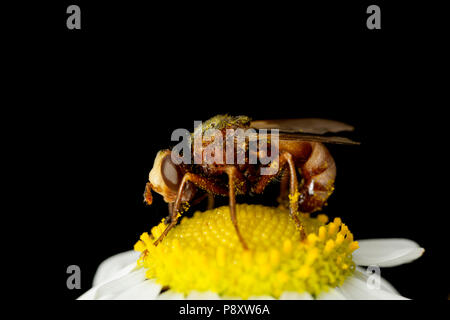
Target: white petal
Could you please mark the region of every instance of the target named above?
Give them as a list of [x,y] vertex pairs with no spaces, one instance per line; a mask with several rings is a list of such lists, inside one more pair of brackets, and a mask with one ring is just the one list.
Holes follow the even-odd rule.
[[134,271],[119,278],[108,282],[104,284],[99,286],[97,290],[96,289],[95,299],[113,299],[122,293],[126,290],[143,282],[146,280],[145,275],[145,271],[143,268]]
[[344,296],[348,299],[353,300],[407,300],[406,298],[396,294],[386,291],[381,288],[380,289],[372,288],[366,282],[353,276],[345,280],[344,284],[340,288],[340,290]]
[[283,292],[279,298],[279,300],[313,300],[312,296],[308,293],[286,292],[288,291],[284,292]]
[[185,294],[170,290],[167,290],[159,295],[157,298],[157,300],[185,300],[184,295]]
[[[382,289],[391,293],[393,293],[399,295],[399,292],[386,280],[382,277],[380,277],[380,281],[381,289]],[[367,273],[365,268],[357,267],[356,268],[354,276],[366,282],[371,274],[372,273]]]
[[210,291],[201,292],[197,291],[193,290],[195,291],[191,291],[186,298],[188,300],[221,300],[221,299],[218,294]]
[[96,285],[92,288],[79,297],[78,300],[89,300],[96,299],[97,291],[98,289],[109,282],[123,277],[129,274],[134,271],[136,267],[136,263],[134,262],[126,266],[115,273],[113,274],[108,275],[108,280],[102,282]]
[[420,257],[425,250],[413,241],[406,239],[374,239],[372,240],[358,240],[359,247],[353,254],[353,259],[356,264],[365,266],[374,265],[381,267],[390,267],[408,263]]
[[131,264],[136,263],[141,253],[131,250],[131,251],[127,251],[113,256],[103,261],[99,266],[94,277],[93,286],[99,285],[99,284],[110,280],[114,278],[118,271]]
[[346,300],[346,298],[339,288],[335,288],[333,289],[328,290],[330,291],[320,293],[317,297],[317,300]]
[[78,296],[77,300],[94,300],[95,298],[96,291],[98,288],[99,287],[94,287],[83,293],[79,298]]
[[148,279],[144,281],[135,285],[124,291],[118,295],[113,299],[117,300],[155,300],[159,294],[161,290],[162,286],[153,279]]

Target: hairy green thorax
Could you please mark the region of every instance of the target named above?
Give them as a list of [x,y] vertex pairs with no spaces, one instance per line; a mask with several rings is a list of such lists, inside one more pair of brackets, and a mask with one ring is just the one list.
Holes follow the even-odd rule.
[[204,134],[207,130],[212,129],[222,130],[225,129],[232,129],[241,128],[245,129],[249,127],[251,119],[247,116],[231,116],[227,114],[223,115],[217,115],[202,123],[202,126],[195,128],[193,135],[199,134],[199,130],[201,130],[201,134]]

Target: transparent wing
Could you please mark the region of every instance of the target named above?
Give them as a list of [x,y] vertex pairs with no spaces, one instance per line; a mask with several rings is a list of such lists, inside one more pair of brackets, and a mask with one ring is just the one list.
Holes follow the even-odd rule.
[[280,141],[287,140],[308,141],[312,141],[324,143],[340,144],[351,145],[358,145],[361,143],[352,140],[345,137],[333,136],[325,136],[309,134],[293,133],[280,133],[279,135],[279,139]]
[[325,119],[315,118],[302,118],[298,119],[289,119],[267,120],[257,120],[251,122],[250,126],[257,129],[279,129],[280,132],[295,133],[325,134],[329,132],[334,133],[345,131],[353,131],[354,127],[345,123],[337,121]]

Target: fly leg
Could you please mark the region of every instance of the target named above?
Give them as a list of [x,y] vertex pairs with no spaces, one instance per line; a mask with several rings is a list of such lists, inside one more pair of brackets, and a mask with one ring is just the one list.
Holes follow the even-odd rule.
[[242,174],[238,172],[237,167],[231,166],[226,169],[226,173],[228,174],[229,180],[229,184],[228,188],[229,190],[229,204],[230,214],[231,220],[235,228],[235,230],[242,245],[245,250],[248,250],[248,246],[242,236],[238,227],[236,215],[236,201],[235,197],[236,189],[235,191],[236,186],[236,182],[245,184],[245,180],[243,179]]
[[215,204],[214,195],[213,195],[209,193],[208,194],[208,201],[207,208],[208,210],[212,210],[213,209]]
[[286,173],[288,172],[283,172],[281,179],[280,186],[280,193],[278,198],[277,199],[278,204],[279,202],[280,207],[287,208],[288,206],[288,202],[287,202],[289,191],[289,174]]
[[[205,199],[208,199],[208,205],[207,209],[209,210],[214,208],[214,200],[213,195],[210,194],[210,193],[206,193],[193,200],[190,204],[190,206],[194,206],[200,203]],[[172,218],[172,214],[174,205],[174,202],[170,202],[169,204],[168,202],[168,210],[169,214],[167,218],[166,216],[165,225],[169,224]]]
[[188,182],[194,183],[197,187],[208,190],[213,193],[227,195],[227,190],[216,185],[209,180],[199,175],[191,173],[186,173],[183,178],[179,187],[176,199],[174,203],[171,215],[169,224],[160,236],[154,243],[156,247],[165,237],[168,233],[176,224],[180,215],[181,200],[185,189]]
[[[298,183],[296,171],[296,167],[291,154],[287,152],[282,152],[279,157],[279,161],[274,161],[269,165],[275,169],[278,169],[277,173],[270,175],[266,175],[262,176],[256,185],[251,189],[254,193],[258,194],[262,193],[267,185],[279,172],[283,168],[287,165],[289,170],[283,178],[282,182],[282,188],[285,188],[285,191],[281,191],[285,193],[285,197],[287,194],[287,183],[289,182],[289,204],[290,214],[292,218],[296,224],[300,232],[301,238],[303,241],[306,236],[303,224],[300,220],[299,215],[299,198],[300,194],[298,190]],[[286,186],[283,186],[284,182]]]
[[200,197],[191,202],[191,206],[193,206],[201,202],[205,199],[207,199],[207,210],[210,210],[214,208],[214,195],[208,192],[207,192]]
[[164,222],[166,223],[164,224],[169,224],[172,218],[174,204],[173,202],[169,202],[168,205],[168,211],[169,215],[166,218]]
[[298,207],[299,209],[299,198],[300,194],[298,190],[298,183],[296,171],[296,167],[291,154],[287,152],[283,152],[280,157],[280,161],[287,162],[289,169],[290,186],[289,203],[290,213],[300,231],[301,239],[303,240],[307,237],[302,222],[300,221]]

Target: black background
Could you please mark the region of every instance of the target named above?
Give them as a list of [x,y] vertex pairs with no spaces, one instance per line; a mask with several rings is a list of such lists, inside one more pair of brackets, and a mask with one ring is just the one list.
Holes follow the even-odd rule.
[[[89,288],[98,263],[111,255],[130,249],[141,234],[166,215],[166,206],[158,195],[152,208],[144,206],[142,194],[157,151],[170,146],[170,133],[177,128],[192,129],[194,120],[205,120],[218,113],[245,114],[255,119],[301,117],[322,117],[348,122],[357,128],[352,138],[362,142],[361,146],[329,146],[338,167],[336,189],[325,211],[330,217],[339,216],[347,223],[357,239],[398,237],[413,239],[426,249],[424,256],[411,264],[382,270],[382,274],[405,296],[414,299],[448,299],[446,231],[441,229],[446,224],[445,189],[438,184],[447,180],[445,143],[438,142],[445,130],[443,91],[448,81],[439,77],[444,74],[444,38],[440,32],[439,7],[406,2],[395,5],[377,1],[382,11],[382,30],[367,30],[365,10],[370,3],[317,2],[299,5],[267,3],[193,3],[158,5],[118,2],[61,2],[45,5],[45,19],[36,22],[22,57],[27,76],[17,81],[31,85],[30,93],[18,96],[19,100],[31,98],[35,107],[23,115],[35,131],[29,138],[28,154],[36,160],[29,169],[34,175],[27,185],[41,195],[33,204],[44,214],[29,219],[27,224],[39,223],[40,251],[49,252],[46,281],[56,284],[51,294],[58,299],[73,300]],[[80,4],[82,14],[82,30],[67,30],[65,8],[72,3]],[[82,272],[82,290],[68,290],[66,286],[66,267],[72,264],[80,265]],[[267,197],[241,200],[274,204],[276,190],[268,190]]]

